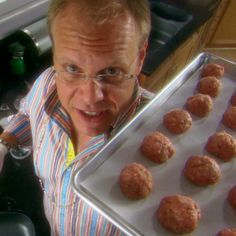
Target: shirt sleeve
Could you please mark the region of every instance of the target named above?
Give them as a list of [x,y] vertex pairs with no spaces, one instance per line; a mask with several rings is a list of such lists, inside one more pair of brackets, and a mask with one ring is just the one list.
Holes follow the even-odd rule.
[[32,146],[32,133],[31,129],[30,116],[31,110],[35,108],[36,107],[32,107],[33,101],[33,100],[37,100],[40,101],[42,96],[43,90],[40,94],[39,89],[44,86],[43,82],[45,77],[51,70],[49,69],[45,71],[44,71],[36,80],[33,85],[26,97],[22,99],[20,105],[19,112],[11,117],[9,123],[3,132],[7,132],[16,137],[19,145],[26,146]]
[[11,117],[8,125],[4,131],[9,133],[15,137],[17,138],[18,142],[19,145],[26,146],[31,146],[32,144],[32,138],[31,134],[30,123],[28,115],[19,111],[17,114]]
[[10,117],[9,118],[9,123],[3,132],[7,132],[16,137],[18,144],[24,146],[32,146],[32,139],[30,121],[30,110],[29,108],[30,98],[32,95],[34,88],[35,84],[37,84],[37,82],[35,82],[28,94],[22,99],[20,103],[20,107],[18,113]]

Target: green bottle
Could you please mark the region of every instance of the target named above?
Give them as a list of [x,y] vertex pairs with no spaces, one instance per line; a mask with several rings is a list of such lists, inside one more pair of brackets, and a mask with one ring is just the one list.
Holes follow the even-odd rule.
[[24,55],[25,47],[21,44],[19,42],[15,42],[11,44],[10,43],[9,50],[12,55],[11,59],[10,60],[10,66],[11,72],[12,74],[17,76],[22,75],[25,73],[25,66]]

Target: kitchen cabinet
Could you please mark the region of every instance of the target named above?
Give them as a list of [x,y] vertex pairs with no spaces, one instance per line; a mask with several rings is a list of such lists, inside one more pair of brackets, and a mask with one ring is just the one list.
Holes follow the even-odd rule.
[[207,49],[208,48],[228,48],[235,47],[236,45],[236,23],[235,19],[236,7],[236,1],[234,0],[222,0],[221,3],[218,8],[210,28],[206,44]]
[[139,80],[142,87],[146,88],[146,89],[155,93],[159,91],[173,79],[200,51],[204,45],[204,40],[208,27],[209,23],[208,21],[202,26],[176,50],[153,72],[150,76],[141,75]]
[[236,11],[236,0],[221,0],[220,4],[215,12],[195,33],[178,47],[168,58],[164,60],[158,68],[149,76],[145,75],[141,75],[139,80],[141,85],[145,88],[155,93],[159,91],[166,85],[198,54],[202,51],[211,48],[230,48],[236,47],[236,22],[233,17]]

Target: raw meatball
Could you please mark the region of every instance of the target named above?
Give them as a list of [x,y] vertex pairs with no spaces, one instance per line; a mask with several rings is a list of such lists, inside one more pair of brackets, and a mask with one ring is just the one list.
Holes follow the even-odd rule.
[[197,185],[204,186],[214,184],[218,182],[221,176],[221,170],[217,162],[213,159],[207,156],[191,156],[187,161],[183,170],[183,173],[186,178],[193,183]]
[[201,75],[201,77],[212,76],[214,76],[218,78],[219,80],[224,74],[224,67],[218,64],[214,63],[211,63],[204,65]]
[[175,152],[174,146],[173,145],[169,139],[163,134],[159,132],[154,132],[148,135],[144,138],[140,148],[141,148],[141,152],[149,159],[157,163],[161,163],[165,162],[172,157]]
[[232,95],[230,100],[231,104],[231,105],[236,106],[236,90]]
[[209,137],[207,143],[205,147],[206,151],[211,154],[214,155],[219,158],[226,162],[229,161],[236,156],[236,140],[229,134],[224,131],[216,133]]
[[224,229],[218,232],[216,236],[236,236],[236,228],[233,228],[229,229]]
[[229,192],[228,197],[228,201],[232,207],[236,210],[236,185],[234,186],[233,186]]
[[232,106],[231,106],[224,112],[222,121],[225,126],[235,131],[236,131],[236,107]]
[[173,109],[164,115],[163,122],[164,126],[170,131],[175,134],[179,134],[183,133],[189,129],[191,127],[192,123],[192,119],[188,111],[181,109]]
[[199,117],[204,117],[208,115],[209,113],[213,108],[213,103],[211,98],[209,95],[201,94],[196,94],[196,95],[189,97],[186,102],[186,107],[188,111],[195,115]]
[[196,227],[201,216],[201,211],[199,206],[194,200],[189,197],[181,195],[174,195],[172,196],[167,196],[162,199],[160,203],[159,207],[157,211],[157,218],[161,225],[168,230],[175,233],[180,234],[185,234],[190,233],[195,230]]
[[122,192],[127,198],[131,199],[136,200],[144,198],[149,195],[152,190],[153,185],[152,182],[152,177],[150,172],[142,165],[134,162],[130,164],[123,168],[120,174],[119,180],[119,184]]
[[203,78],[198,82],[197,89],[197,91],[202,94],[206,94],[212,97],[217,97],[221,88],[221,83],[216,77],[212,76],[208,76]]

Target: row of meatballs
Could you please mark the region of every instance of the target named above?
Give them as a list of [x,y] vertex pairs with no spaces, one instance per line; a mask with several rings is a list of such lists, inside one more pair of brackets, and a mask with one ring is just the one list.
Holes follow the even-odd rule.
[[[186,132],[192,125],[192,118],[190,113],[198,117],[206,117],[213,108],[213,103],[212,98],[217,97],[221,89],[221,79],[224,74],[224,67],[220,65],[211,63],[204,66],[202,70],[201,77],[196,87],[197,93],[193,96],[188,98],[185,105],[186,109],[174,109],[166,113],[163,117],[163,125],[172,133],[177,135]],[[178,194],[177,195],[165,196],[160,202],[157,212],[157,219],[163,227],[172,232],[179,234],[184,234],[193,232],[197,226],[198,222],[201,217],[201,210],[198,204],[192,198]],[[147,197],[153,189],[153,183],[152,176],[149,170],[140,163],[133,162],[123,168],[120,174],[119,183],[122,192],[128,199],[137,200]],[[195,155],[188,158],[182,172],[185,177],[191,182],[196,185],[203,186],[211,185],[217,183],[221,177],[221,170],[219,165],[213,158],[206,156]],[[162,133],[157,131],[151,133],[144,138],[140,148],[143,155],[152,161],[159,164],[163,163],[170,159],[175,153],[174,147],[169,138]],[[236,156],[236,141],[234,137],[223,131],[210,136],[204,149],[209,153],[219,158],[224,161],[229,161]],[[229,106],[224,113],[222,119],[222,123],[236,132],[236,90],[231,97]],[[236,185],[229,192],[227,198],[231,206],[236,210]],[[217,233],[217,236],[236,236],[236,229],[223,229]]]

